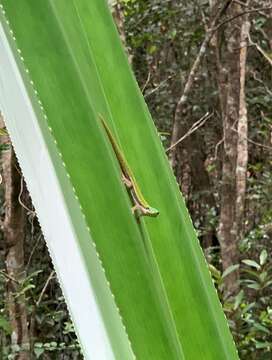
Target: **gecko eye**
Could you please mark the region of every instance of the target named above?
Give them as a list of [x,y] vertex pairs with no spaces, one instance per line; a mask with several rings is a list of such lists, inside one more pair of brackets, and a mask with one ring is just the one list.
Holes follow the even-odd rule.
[[150,216],[155,217],[159,215],[159,211],[158,210],[154,208],[150,208]]

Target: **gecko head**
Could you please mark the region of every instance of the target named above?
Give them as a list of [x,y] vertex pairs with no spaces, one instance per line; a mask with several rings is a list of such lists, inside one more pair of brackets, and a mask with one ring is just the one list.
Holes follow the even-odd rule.
[[149,207],[148,212],[148,216],[155,217],[159,215],[159,211],[155,208]]

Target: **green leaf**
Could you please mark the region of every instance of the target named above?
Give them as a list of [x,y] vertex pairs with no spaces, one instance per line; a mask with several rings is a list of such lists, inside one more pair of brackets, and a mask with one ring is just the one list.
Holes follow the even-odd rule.
[[19,297],[24,294],[28,291],[35,288],[35,285],[33,284],[29,284],[25,286],[17,293],[16,294],[15,296],[16,298]]
[[230,266],[223,272],[222,277],[223,278],[224,278],[231,273],[239,268],[240,265],[239,264],[235,264]]
[[11,332],[11,328],[10,323],[6,318],[1,315],[0,316],[0,329],[2,329],[6,334],[10,334]]
[[29,281],[33,280],[33,278],[37,276],[44,271],[42,270],[38,270],[30,274],[24,279],[23,284],[27,283]]
[[247,287],[255,290],[259,290],[261,288],[260,284],[256,283],[252,283],[252,284],[247,285]]
[[234,310],[238,310],[237,309],[241,303],[243,299],[244,295],[244,291],[242,289],[237,295],[235,298],[234,309]]
[[254,327],[259,330],[268,334],[270,334],[270,330],[269,330],[264,326],[258,323],[254,323]]
[[148,53],[152,55],[153,54],[155,53],[157,49],[156,45],[151,45],[148,49]]
[[251,310],[251,309],[255,307],[256,303],[254,302],[252,303],[251,303],[246,306],[245,307],[242,311],[243,314],[245,314]]
[[267,287],[271,285],[272,284],[272,280],[270,280],[264,285]]
[[248,259],[244,259],[246,260],[242,260],[243,263],[249,266],[254,267],[258,270],[260,269],[260,266],[256,261]]
[[208,266],[212,276],[217,280],[220,280],[221,278],[221,273],[216,267],[211,264],[208,264]]
[[266,349],[271,349],[272,343],[268,342],[265,342],[255,341],[255,345],[256,349],[263,349],[268,348]]
[[34,346],[34,353],[37,359],[41,358],[40,357],[45,351],[43,344],[44,343],[35,343]]
[[267,260],[268,254],[266,249],[263,249],[260,255],[260,264],[261,266],[265,264],[266,260]]
[[262,272],[259,276],[261,282],[264,282],[267,277],[268,274],[267,271],[263,271],[265,272]]

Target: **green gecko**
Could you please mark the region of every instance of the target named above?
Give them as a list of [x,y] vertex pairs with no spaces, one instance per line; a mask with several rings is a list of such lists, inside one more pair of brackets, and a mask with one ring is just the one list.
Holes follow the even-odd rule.
[[129,190],[135,206],[132,207],[132,212],[135,213],[138,209],[140,216],[146,216],[155,217],[159,215],[159,211],[148,204],[143,195],[130,168],[120,148],[109,127],[106,123],[102,116],[103,115],[98,114],[108,138],[111,144],[120,167],[122,180],[125,185]]

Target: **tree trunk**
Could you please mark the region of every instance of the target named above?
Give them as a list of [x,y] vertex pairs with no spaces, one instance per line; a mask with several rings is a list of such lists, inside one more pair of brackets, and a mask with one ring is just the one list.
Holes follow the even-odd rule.
[[[238,17],[226,24],[226,28],[217,35],[217,48],[218,81],[223,123],[223,141],[224,147],[222,165],[221,198],[221,205],[218,236],[221,248],[221,254],[223,270],[227,269],[230,266],[239,262],[239,251],[238,246],[244,215],[245,186],[246,182],[247,152],[247,124],[246,107],[244,90],[246,54],[244,18]],[[227,296],[236,294],[239,289],[239,271],[237,270],[228,275],[225,281],[225,295]],[[233,2],[229,10],[231,18],[242,11],[241,6]]]
[[22,283],[25,278],[24,255],[24,244],[25,232],[26,216],[24,208],[20,204],[19,200],[21,188],[21,177],[15,155],[7,136],[2,136],[2,143],[8,144],[9,148],[2,154],[3,180],[5,191],[5,216],[3,226],[4,239],[6,250],[5,262],[6,266],[7,281],[6,296],[11,328],[12,329],[11,338],[11,342],[14,349],[18,348],[18,353],[15,360],[26,360],[30,359],[30,343],[28,330],[27,311],[25,298],[24,294],[18,295],[22,289]]
[[250,24],[248,20],[248,15],[245,15],[242,19],[241,37],[240,46],[240,87],[239,110],[239,119],[237,129],[238,140],[237,147],[237,156],[236,179],[237,194],[236,203],[236,233],[239,241],[243,238],[245,228],[244,224],[245,218],[244,216],[246,191],[247,169],[248,159],[248,129],[247,108],[245,90],[246,69],[247,49],[247,43]]
[[112,4],[112,15],[115,21],[121,40],[125,49],[127,53],[128,59],[130,64],[132,64],[132,60],[133,60],[132,56],[127,46],[125,31],[124,26],[124,16],[121,4],[117,1]]

